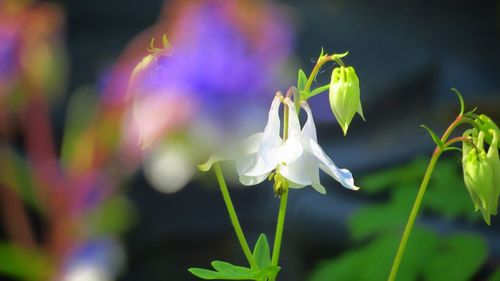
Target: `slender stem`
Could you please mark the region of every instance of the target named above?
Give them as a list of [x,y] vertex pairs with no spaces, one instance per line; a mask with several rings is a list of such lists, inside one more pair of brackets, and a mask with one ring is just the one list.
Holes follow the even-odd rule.
[[214,170],[221,190],[229,215],[238,239],[246,258],[253,269],[257,267],[257,266],[244,234],[241,227],[237,216],[231,199],[228,190],[219,162],[214,164]]
[[[274,241],[272,257],[271,264],[278,267],[280,253],[285,221],[286,212],[288,197],[288,188],[286,188],[284,193],[281,195],[276,230]],[[289,119],[289,108],[285,103],[283,113],[284,117],[283,128],[283,139],[285,142],[288,136]],[[276,278],[276,276],[272,276],[269,281],[274,281]]]
[[433,172],[436,165],[438,159],[442,151],[438,148],[436,148],[431,158],[418,192],[417,196],[414,203],[401,239],[396,255],[394,259],[390,274],[387,281],[393,281],[396,279],[397,273],[411,233],[423,199],[426,190],[431,176]]
[[454,129],[460,125],[466,123],[476,127],[477,125],[474,121],[469,118],[464,116],[465,115],[459,115],[455,120],[454,122],[450,124],[450,125],[444,133],[441,139],[441,140],[444,144],[450,136]]
[[326,63],[330,61],[334,60],[339,63],[343,65],[341,59],[334,59],[333,56],[333,55],[329,56],[325,56],[320,58],[314,67],[309,76],[304,89],[305,91],[309,91],[312,85],[313,80],[314,80],[322,66]]
[[280,201],[280,205],[277,224],[275,237],[272,256],[271,264],[275,266],[277,266],[279,261],[280,251],[283,234],[285,218],[288,198],[288,190],[286,190],[282,195]]

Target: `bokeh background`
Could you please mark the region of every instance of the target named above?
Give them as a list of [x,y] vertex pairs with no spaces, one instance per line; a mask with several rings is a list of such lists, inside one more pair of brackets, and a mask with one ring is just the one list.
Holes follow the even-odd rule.
[[[220,147],[262,129],[273,94],[295,84],[299,67],[309,74],[322,48],[331,53],[350,52],[344,62],[355,67],[360,80],[362,102],[367,122],[355,117],[346,138],[333,118],[326,94],[311,99],[321,145],[340,167],[351,169],[362,191],[350,192],[328,177],[321,178],[328,192],[325,197],[308,188],[291,192],[282,254],[280,280],[295,281],[361,280],[385,280],[404,223],[434,145],[428,134],[418,125],[425,124],[441,133],[458,113],[459,104],[450,87],[460,90],[469,108],[478,107],[478,111],[500,122],[500,1],[369,1],[365,0],[271,1],[136,0],[38,1],[0,0],[0,280],[82,280],[89,281],[126,280],[196,280],[186,269],[193,266],[206,267],[215,259],[245,264],[213,175],[199,173],[195,167]],[[449,153],[438,167],[425,200],[423,213],[402,267],[401,280],[500,280],[500,218],[494,217],[489,228],[475,211],[463,184],[460,153]],[[273,238],[278,203],[268,182],[248,189],[236,184],[234,168],[228,166],[224,171],[230,182],[230,192],[251,245],[262,231]],[[147,54],[155,57],[134,82],[129,79],[134,68]],[[328,64],[318,76],[317,85],[327,84],[334,66]],[[164,33],[174,48],[164,50]]]

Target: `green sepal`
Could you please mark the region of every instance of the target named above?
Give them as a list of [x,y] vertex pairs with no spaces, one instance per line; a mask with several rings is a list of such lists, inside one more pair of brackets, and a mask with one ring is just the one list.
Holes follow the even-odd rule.
[[427,130],[427,131],[430,135],[433,140],[440,149],[444,151],[445,149],[445,147],[443,143],[439,137],[428,127],[425,125],[421,125],[421,127]]
[[460,114],[458,115],[462,115],[464,114],[465,106],[464,100],[462,96],[459,91],[455,88],[451,88],[451,91],[455,93],[459,99],[460,105]]
[[[479,130],[483,131],[485,135],[484,140],[490,145],[491,145],[493,138],[493,132],[500,136],[500,130],[496,124],[487,116],[483,114],[481,114],[475,119],[475,123],[477,124]],[[500,148],[500,143],[498,146],[499,150]]]

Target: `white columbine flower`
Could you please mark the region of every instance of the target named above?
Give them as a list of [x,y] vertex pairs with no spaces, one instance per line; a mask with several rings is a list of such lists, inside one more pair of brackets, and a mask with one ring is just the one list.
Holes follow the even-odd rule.
[[[319,168],[324,171],[347,188],[357,190],[352,175],[348,170],[337,168],[333,161],[327,156],[317,142],[316,131],[311,110],[305,101],[301,104],[308,116],[306,123],[302,129],[296,112],[294,103],[288,98],[284,98],[284,103],[289,107],[288,136],[284,141],[280,136],[280,126],[279,109],[283,96],[277,95],[272,102],[268,122],[263,133],[254,134],[245,140],[243,156],[236,160],[236,164],[240,182],[244,185],[254,185],[262,182],[271,175],[279,187],[284,184],[284,188],[301,188],[309,185],[322,194],[326,193],[325,188],[321,185],[319,177]],[[277,188],[275,183],[275,192],[280,193]]]

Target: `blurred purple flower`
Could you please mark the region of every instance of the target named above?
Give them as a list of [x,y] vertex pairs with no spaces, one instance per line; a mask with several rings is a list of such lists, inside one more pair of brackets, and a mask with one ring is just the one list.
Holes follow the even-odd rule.
[[212,117],[223,112],[225,118],[231,117],[231,114],[239,112],[238,106],[252,102],[268,102],[262,96],[272,97],[275,89],[280,86],[280,69],[289,55],[293,38],[291,30],[284,17],[270,7],[265,5],[266,13],[250,15],[255,23],[250,33],[244,22],[238,22],[235,12],[243,12],[238,1],[201,1],[196,5],[190,6],[181,14],[171,37],[173,48],[169,55],[159,57],[139,84],[141,94],[146,95],[155,94],[188,96],[202,106],[200,110]]
[[289,81],[284,81],[281,71],[290,53],[293,40],[293,34],[285,17],[274,7],[264,2],[234,1],[219,1],[187,1],[191,4],[181,4],[181,11],[176,13],[169,36],[172,47],[149,55],[137,66],[132,77],[129,92],[134,100],[134,115],[139,133],[139,142],[142,147],[147,147],[160,138],[168,135],[173,131],[186,129],[192,120],[200,119],[211,124],[215,129],[233,133],[233,129],[241,127],[256,108],[268,102],[278,88]]

